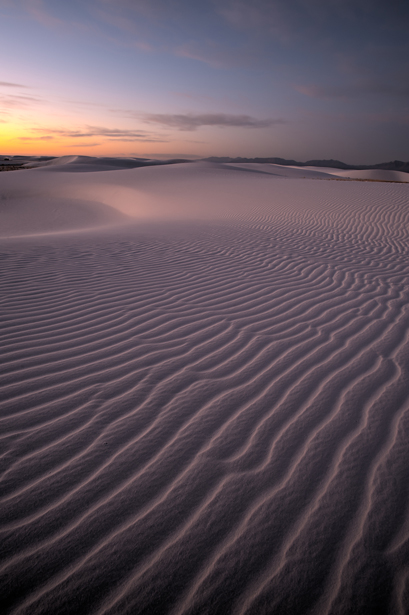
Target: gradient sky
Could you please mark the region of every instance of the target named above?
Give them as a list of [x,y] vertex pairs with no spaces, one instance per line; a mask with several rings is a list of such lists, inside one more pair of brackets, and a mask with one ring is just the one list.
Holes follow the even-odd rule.
[[397,159],[409,161],[409,0],[0,0],[0,27],[2,50],[0,81],[0,154],[64,155],[69,154],[164,157],[245,156],[276,156],[295,159],[334,158],[350,163],[370,164]]

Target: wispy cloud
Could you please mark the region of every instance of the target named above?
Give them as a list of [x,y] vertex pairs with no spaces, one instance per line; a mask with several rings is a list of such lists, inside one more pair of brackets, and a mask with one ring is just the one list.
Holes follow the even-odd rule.
[[45,136],[35,137],[29,137],[25,136],[17,138],[21,141],[46,141],[53,140],[54,138],[54,136],[48,135],[43,135]]
[[243,42],[239,48],[215,41],[207,38],[205,41],[190,41],[172,49],[172,53],[179,57],[195,60],[217,69],[223,69],[249,67],[256,65],[262,65],[263,62],[253,47]]
[[214,48],[202,49],[195,43],[190,42],[179,46],[174,49],[175,55],[185,58],[198,61],[206,64],[214,68],[225,68],[229,64],[221,51]]
[[[110,6],[100,6],[96,3],[88,9],[95,19],[92,27],[88,26],[96,34],[103,37],[112,43],[130,48],[138,49],[142,51],[149,52],[153,50],[152,45],[146,41],[143,35],[143,28],[141,28],[134,16],[125,15],[120,12],[121,8],[118,3],[111,8],[114,10],[107,10]],[[78,24],[79,27],[84,27],[84,24]],[[109,27],[107,31],[106,25]]]
[[48,27],[53,28],[62,26],[64,23],[63,21],[51,14],[51,13],[47,8],[43,0],[23,0],[23,6],[27,11],[35,20]]
[[40,134],[45,133],[49,136],[55,136],[77,140],[86,139],[92,137],[104,137],[114,141],[127,142],[167,142],[165,140],[145,131],[139,131],[128,129],[113,129],[96,126],[87,126],[83,129],[75,130],[61,129],[33,128],[32,130]]
[[277,124],[283,124],[285,120],[279,119],[264,119],[260,120],[247,115],[211,114],[145,114],[143,118],[146,123],[152,123],[157,124],[171,128],[175,128],[182,131],[193,131],[203,126],[232,127],[255,128],[265,128]]
[[405,83],[378,83],[370,81],[343,85],[317,85],[313,84],[307,85],[295,85],[294,88],[296,91],[312,98],[323,99],[346,99],[366,95],[383,95],[401,97],[405,97],[409,96],[409,86]]
[[262,0],[254,0],[250,3],[245,0],[224,0],[218,3],[216,9],[221,17],[232,27],[238,30],[250,32],[256,32],[262,35],[267,32],[277,40],[285,43],[294,38],[297,34],[298,29],[296,23],[299,9],[297,0],[292,0],[291,6],[288,2],[277,0],[270,1]]
[[405,126],[409,124],[409,111],[401,111],[395,112],[391,111],[369,112],[365,110],[348,112],[341,112],[327,111],[320,109],[319,110],[309,111],[305,114],[309,121],[324,121],[332,124],[337,123],[367,125],[377,124],[378,126],[382,124],[393,124],[399,126]]
[[9,82],[0,81],[0,87],[15,88],[20,88],[29,89],[29,86],[28,86],[21,84]]
[[41,99],[36,97],[21,95],[0,95],[0,103],[2,107],[7,108],[18,108],[23,109],[30,108],[34,104],[41,103],[44,101]]
[[386,28],[391,24],[395,27],[400,26],[404,30],[404,21],[408,14],[408,4],[403,0],[391,0],[387,3],[382,0],[323,0],[270,0],[219,0],[215,4],[216,10],[229,24],[237,29],[263,31],[268,30],[282,40],[293,39],[310,35],[312,31],[320,31],[324,34],[328,28],[335,32],[343,25],[357,25],[365,29],[376,21]]
[[[87,142],[83,143],[76,143],[75,147],[78,148],[82,148],[82,147],[86,148],[90,147],[94,147],[102,145],[102,143],[100,142]],[[63,146],[66,147],[72,147],[72,145],[71,144],[67,144]]]
[[[36,143],[40,141],[42,142],[47,141],[55,141],[56,137],[53,135],[42,135],[44,136],[29,137],[25,136],[21,137],[18,137],[18,140],[27,143],[27,142],[32,143],[32,142]],[[78,143],[78,141],[75,145],[76,148],[89,147],[94,147],[102,144],[99,142],[86,142]],[[72,147],[72,144],[64,144],[63,147]]]

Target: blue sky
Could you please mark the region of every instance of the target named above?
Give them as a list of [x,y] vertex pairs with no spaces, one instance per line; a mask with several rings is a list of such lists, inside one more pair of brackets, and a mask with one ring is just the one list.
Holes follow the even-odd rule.
[[335,158],[346,162],[368,164],[394,159],[409,160],[409,2],[369,0],[218,0],[70,0],[0,0],[0,28],[4,59],[0,75],[0,136],[2,153],[117,155],[122,156],[277,156],[296,159]]

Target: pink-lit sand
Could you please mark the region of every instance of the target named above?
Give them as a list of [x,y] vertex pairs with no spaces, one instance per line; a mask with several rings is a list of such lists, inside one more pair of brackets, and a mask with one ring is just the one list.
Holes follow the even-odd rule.
[[[15,615],[352,615],[405,615],[409,610],[409,185],[406,173],[284,167],[272,165],[191,163],[98,172],[98,161],[82,170],[80,158],[68,157],[52,165],[0,174],[1,295],[0,349],[1,357],[0,420],[1,467],[0,500],[0,612]],[[346,178],[384,181],[339,181]]]

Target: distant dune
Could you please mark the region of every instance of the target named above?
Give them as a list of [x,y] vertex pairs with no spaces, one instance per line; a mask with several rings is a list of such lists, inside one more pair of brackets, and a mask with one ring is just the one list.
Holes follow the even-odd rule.
[[[0,156],[0,170],[6,170],[10,168],[33,168],[58,166],[60,170],[73,171],[89,171],[112,170],[122,168],[132,168],[162,164],[170,164],[188,162],[190,161],[185,159],[177,159],[161,160],[138,158],[122,158],[79,156],[47,157]],[[324,168],[331,174],[340,170],[369,171],[389,171],[409,174],[409,162],[392,161],[371,166],[360,165],[350,165],[337,160],[312,160],[305,162],[299,162],[276,157],[270,158],[251,158],[208,157],[202,160],[206,162],[215,162],[219,164],[231,163],[236,164],[272,164],[276,166]],[[409,181],[408,177],[398,181]]]
[[287,166],[310,167],[322,167],[331,169],[356,170],[371,170],[369,169],[396,171],[409,173],[409,162],[405,162],[396,160],[371,166],[365,165],[349,165],[343,162],[336,160],[312,160],[305,162],[297,162],[297,161],[279,158],[229,158],[212,157],[204,159],[211,162],[226,163],[239,163],[274,164]]
[[162,164],[137,159],[102,159],[76,156],[22,161],[33,168],[0,174],[1,339],[0,432],[1,457],[0,522],[1,612],[9,615],[403,615],[409,612],[409,248],[409,192],[408,175],[396,169],[357,170],[235,161]]
[[70,155],[59,157],[38,157],[34,156],[30,157],[17,156],[9,157],[0,157],[0,170],[14,169],[18,168],[21,169],[40,168],[57,171],[78,172],[91,172],[112,170],[138,168],[144,166],[151,166],[181,162],[189,162],[184,160],[177,160],[171,159],[163,161],[159,160],[139,158],[133,158],[97,157]]

